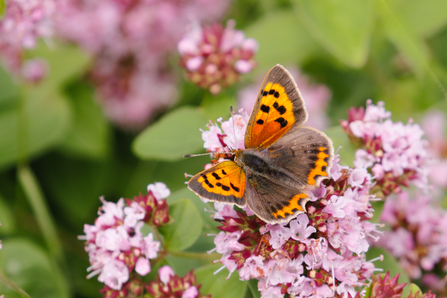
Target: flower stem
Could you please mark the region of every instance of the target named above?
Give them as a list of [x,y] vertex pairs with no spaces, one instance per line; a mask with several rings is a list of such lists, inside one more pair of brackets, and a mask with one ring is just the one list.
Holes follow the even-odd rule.
[[28,294],[10,279],[1,271],[0,272],[0,281],[7,286],[16,292],[23,297],[27,298],[31,298],[32,297]]
[[59,262],[63,262],[62,246],[57,236],[55,225],[52,219],[41,190],[35,177],[28,165],[23,165],[23,164],[18,167],[18,171],[17,173],[20,184],[31,206],[36,217],[37,222],[43,235],[49,251],[55,258]]

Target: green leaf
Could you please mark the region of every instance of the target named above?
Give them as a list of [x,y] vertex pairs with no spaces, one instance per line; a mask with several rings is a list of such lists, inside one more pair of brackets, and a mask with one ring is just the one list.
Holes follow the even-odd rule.
[[[6,70],[2,68],[1,64],[0,67],[0,91],[1,89],[0,96],[0,109],[3,110],[6,108],[15,107],[17,103],[17,101],[18,89],[16,84]],[[4,0],[0,0],[0,4],[2,1]]]
[[203,146],[203,142],[201,138],[200,128],[206,128],[208,120],[199,110],[189,107],[182,107],[171,112],[139,134],[132,145],[133,151],[139,157],[145,159],[153,159],[173,161],[183,158],[183,155],[198,152]]
[[228,271],[225,269],[214,276],[214,272],[219,269],[222,265],[220,263],[216,265],[210,265],[202,267],[194,271],[197,277],[197,282],[201,284],[200,292],[203,294],[212,294],[212,298],[225,298],[229,297],[236,298],[240,298],[244,297],[247,289],[247,283],[239,280],[239,276],[237,272],[234,272],[229,279],[226,279]]
[[[4,273],[8,277],[33,298],[65,298],[70,297],[67,283],[62,277],[62,273],[53,263],[45,252],[38,246],[26,239],[16,239],[12,240],[4,240],[2,243],[3,246],[0,252],[0,267]],[[0,283],[0,293],[9,298],[22,297],[4,285]]]
[[71,118],[71,113],[70,108],[66,101],[56,91],[47,89],[45,85],[40,85],[39,87],[30,89],[24,92],[23,97],[19,105],[16,109],[11,109],[0,114],[0,153],[0,169],[13,164],[18,159],[25,160],[36,155],[62,141],[69,127]]
[[364,65],[368,56],[370,37],[372,31],[374,18],[373,0],[366,0],[362,1],[352,0],[321,0],[317,1],[299,0],[294,0],[297,4],[295,10],[298,18],[307,29],[309,33],[313,37],[327,50],[343,62],[349,66],[358,68]]
[[447,1],[441,0],[426,0],[422,1],[418,0],[395,0],[390,2],[394,2],[396,7],[396,13],[400,14],[406,21],[406,22],[417,35],[421,37],[426,37],[433,36],[447,24]]
[[5,4],[6,0],[0,0],[0,21],[2,16],[3,17],[5,10],[5,6],[6,6]]
[[427,47],[422,40],[408,23],[408,21],[402,15],[397,12],[399,8],[393,7],[395,3],[382,0],[378,1],[378,10],[380,13],[382,26],[386,36],[398,49],[403,55],[418,76],[422,77],[428,67],[429,56]]
[[49,47],[42,40],[33,50],[27,53],[28,58],[43,58],[48,62],[49,66],[48,76],[45,79],[45,83],[50,84],[56,89],[60,88],[61,84],[65,82],[70,78],[79,76],[85,72],[90,63],[90,58],[85,51],[78,47],[66,44],[56,43]]
[[104,159],[110,152],[110,140],[111,130],[107,120],[103,114],[102,110],[95,100],[94,95],[94,91],[87,83],[78,81],[73,83],[67,88],[67,92],[72,104],[73,112],[73,125],[66,139],[61,145],[61,150],[83,156],[98,159]]
[[17,228],[17,224],[10,207],[9,206],[5,201],[5,199],[1,194],[0,196],[0,225],[1,223],[0,229],[0,233],[1,235],[5,235],[13,233],[16,229]]
[[250,279],[248,282],[248,287],[254,298],[261,298],[260,291],[258,289],[258,280],[254,279]]
[[168,250],[177,251],[183,250],[191,246],[197,239],[202,232],[202,219],[197,209],[191,201],[186,199],[182,199],[169,206],[170,215],[174,220],[174,222],[166,226],[164,226],[159,229],[165,240],[165,244]]
[[[404,288],[404,292],[408,292],[409,295],[410,291],[413,295],[417,293],[419,290],[421,294],[422,292],[418,286],[416,284],[412,283],[411,283],[408,288],[407,286],[405,290]],[[407,295],[402,295],[402,297],[407,297]]]
[[185,186],[184,188],[171,194],[171,195],[168,199],[168,203],[171,204],[181,199],[189,199],[196,207],[199,212],[201,217],[203,221],[203,227],[202,232],[197,240],[194,245],[189,248],[188,251],[200,251],[202,252],[210,250],[215,247],[214,242],[214,236],[207,236],[207,234],[214,234],[218,233],[217,226],[221,225],[210,216],[214,213],[211,213],[204,210],[205,208],[209,210],[214,210],[213,203],[206,203],[202,202],[196,194],[190,190]]
[[264,74],[272,67],[277,64],[288,65],[303,61],[310,55],[314,54],[319,47],[309,35],[291,10],[282,10],[269,13],[264,17],[260,19],[244,30],[247,37],[255,38],[259,45],[259,51],[255,57],[258,62],[258,67],[255,71],[255,74]]

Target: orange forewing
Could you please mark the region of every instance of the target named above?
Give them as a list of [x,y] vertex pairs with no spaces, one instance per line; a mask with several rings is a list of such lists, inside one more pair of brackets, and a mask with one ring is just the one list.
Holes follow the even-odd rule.
[[263,92],[263,100],[260,109],[257,111],[254,124],[251,133],[251,143],[256,147],[260,146],[263,147],[267,147],[278,139],[294,125],[295,119],[293,112],[293,104],[289,99],[282,86],[278,84],[268,83],[265,88],[260,92]]
[[245,148],[255,148],[262,149],[270,146],[293,127],[302,125],[307,119],[307,112],[302,98],[292,76],[283,66],[276,65],[267,75],[260,89],[257,100],[254,107],[247,126],[245,138]]
[[234,203],[241,205],[245,205],[244,195],[245,191],[246,176],[241,167],[239,167],[234,161],[224,161],[214,166],[195,175],[188,183],[188,187],[202,198],[215,201]]

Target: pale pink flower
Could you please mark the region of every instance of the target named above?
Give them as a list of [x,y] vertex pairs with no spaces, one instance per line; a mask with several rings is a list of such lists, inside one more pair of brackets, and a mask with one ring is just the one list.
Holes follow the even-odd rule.
[[170,196],[170,191],[164,183],[160,182],[156,182],[153,184],[149,184],[147,188],[149,193],[150,191],[156,200],[157,199],[159,201],[166,198]]
[[235,21],[229,20],[225,28],[219,24],[215,24],[209,27],[202,28],[196,24],[183,38],[178,44],[178,50],[181,56],[181,62],[185,70],[186,75],[189,80],[201,87],[208,89],[215,94],[219,93],[223,87],[227,87],[235,83],[238,79],[240,74],[244,74],[250,72],[256,64],[253,57],[257,50],[257,44],[255,40],[251,39],[246,39],[244,33],[239,30],[235,30]]

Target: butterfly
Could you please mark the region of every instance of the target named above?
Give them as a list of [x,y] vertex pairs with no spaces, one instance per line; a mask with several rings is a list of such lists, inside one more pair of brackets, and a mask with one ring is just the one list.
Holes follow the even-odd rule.
[[311,188],[317,188],[323,179],[328,178],[334,155],[332,141],[322,132],[313,128],[303,126],[308,117],[305,103],[293,78],[287,70],[281,65],[276,65],[267,74],[262,84],[246,128],[244,140],[245,149],[230,150],[235,160],[223,161],[193,176],[188,183],[188,188],[202,198],[211,201],[235,204],[240,207],[248,206],[257,216],[266,222],[272,224],[288,222],[299,214],[306,212],[305,204],[309,201]]

